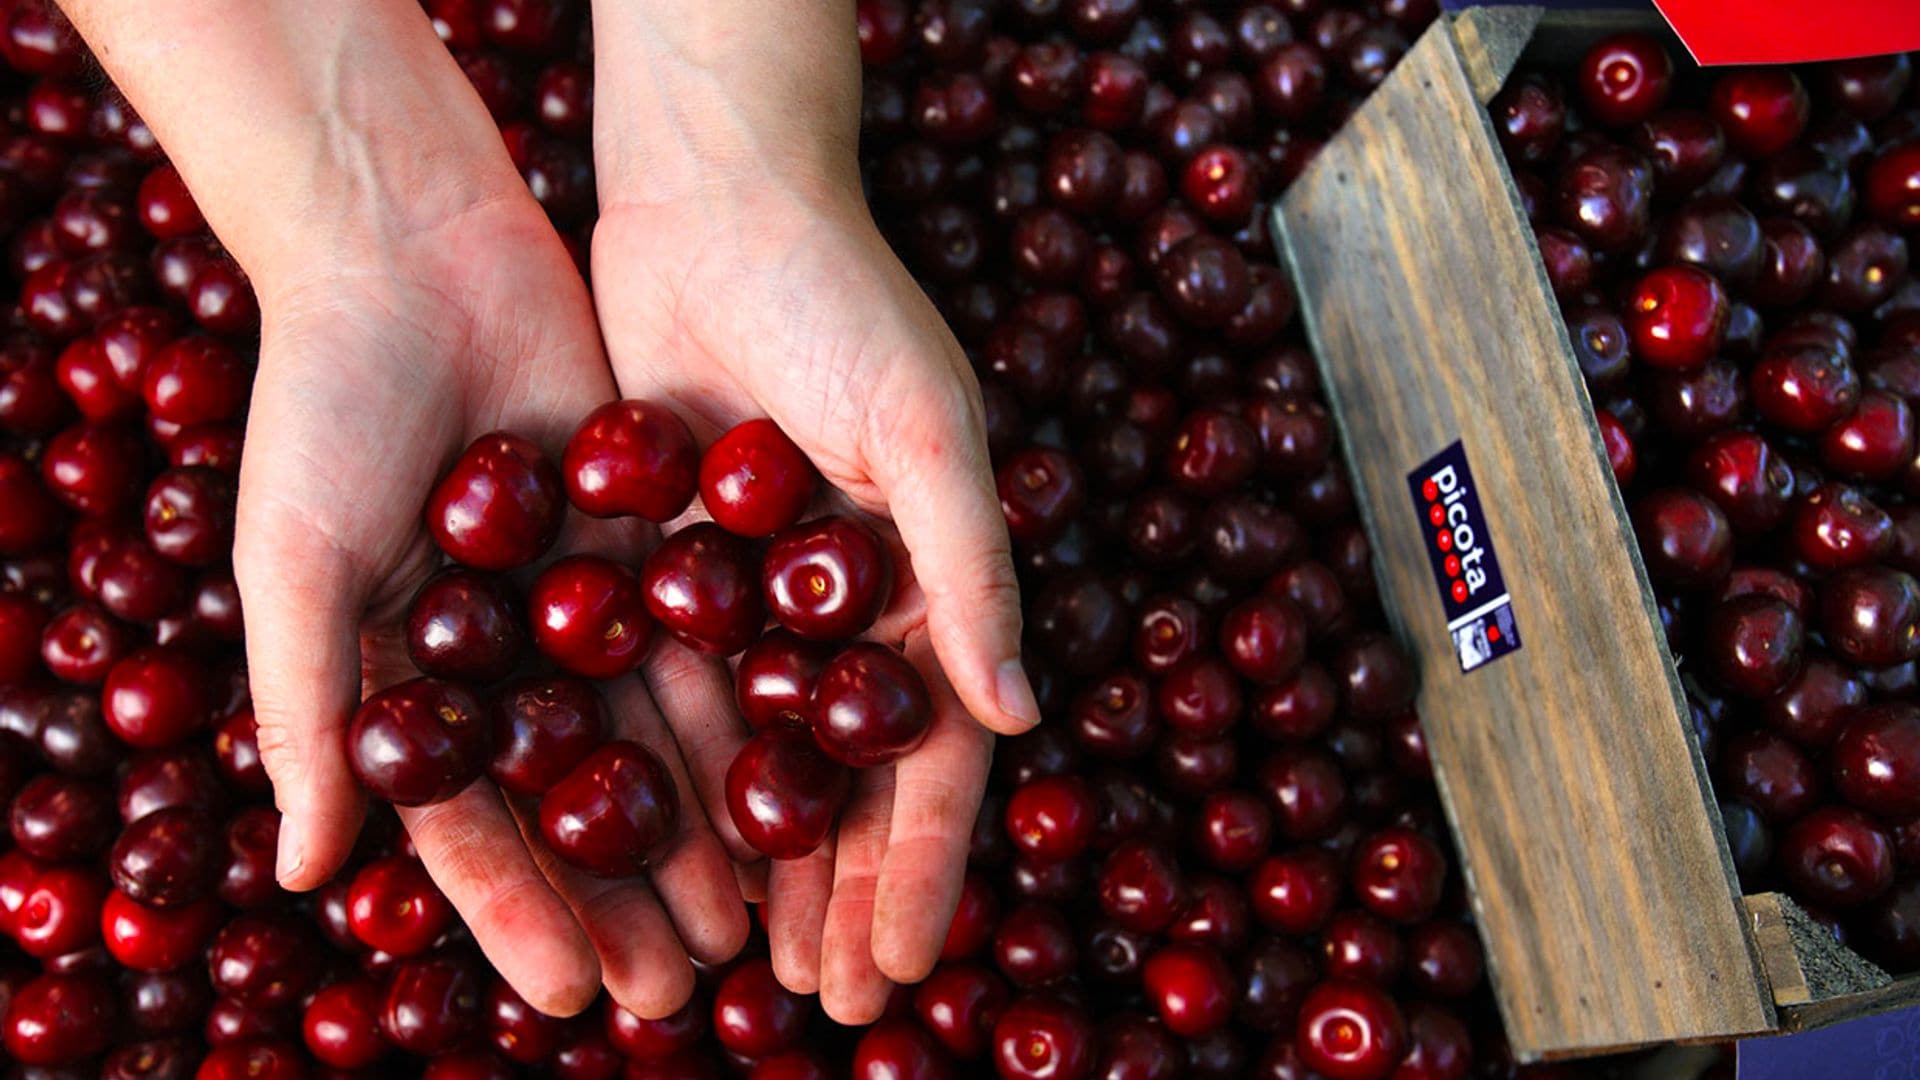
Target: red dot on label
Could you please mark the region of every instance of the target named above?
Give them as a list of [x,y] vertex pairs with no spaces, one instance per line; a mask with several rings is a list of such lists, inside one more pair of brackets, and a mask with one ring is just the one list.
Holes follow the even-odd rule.
[[1436,537],[1436,545],[1442,552],[1450,551],[1453,545],[1452,535],[1450,531],[1441,530]]
[[1464,602],[1467,598],[1468,592],[1466,584],[1463,580],[1456,579],[1453,583],[1451,591],[1455,602]]
[[1498,641],[1502,635],[1497,627],[1489,627],[1486,635],[1489,641]]
[[1443,507],[1436,503],[1430,507],[1429,514],[1430,520],[1434,525],[1438,525],[1442,524],[1445,518],[1445,512]]
[[1422,490],[1424,498],[1430,502],[1438,498],[1438,490],[1437,485],[1433,480],[1429,479],[1424,484]]
[[1450,554],[1446,556],[1443,564],[1449,577],[1456,577],[1460,574],[1461,566],[1459,558],[1456,555]]

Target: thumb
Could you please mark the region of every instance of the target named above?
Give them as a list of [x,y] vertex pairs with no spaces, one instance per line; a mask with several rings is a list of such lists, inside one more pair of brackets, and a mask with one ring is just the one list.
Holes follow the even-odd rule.
[[929,636],[941,666],[968,712],[994,732],[1012,735],[1028,730],[1040,721],[1037,701],[1020,660],[1021,614],[1009,538],[994,485],[986,443],[983,405],[972,373],[958,360],[946,363],[892,365],[897,376],[879,396],[868,424],[865,457],[908,551],[915,577],[927,599]]
[[303,890],[323,884],[346,859],[358,834],[363,807],[362,795],[345,757],[345,732],[359,699],[361,657],[358,627],[367,586],[336,542],[281,504],[262,505],[243,478],[233,566],[245,614],[247,655],[261,759],[270,777],[282,816],[275,876],[286,889]]

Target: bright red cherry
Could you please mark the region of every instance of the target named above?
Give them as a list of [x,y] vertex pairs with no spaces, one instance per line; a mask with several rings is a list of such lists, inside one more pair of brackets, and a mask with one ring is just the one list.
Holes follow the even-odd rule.
[[1622,315],[1636,357],[1655,367],[1678,369],[1696,367],[1713,358],[1721,349],[1731,312],[1730,300],[1716,277],[1697,267],[1685,264],[1659,268],[1642,277],[1626,300]]
[[699,486],[702,502],[713,521],[734,534],[749,537],[767,537],[797,521],[814,495],[820,477],[807,457],[770,419],[754,419],[738,425],[721,436],[708,449],[700,463]]
[[642,569],[642,585],[648,612],[681,643],[697,651],[726,657],[744,650],[761,633],[766,617],[756,557],[750,542],[711,523],[702,522],[684,528],[667,537],[648,557]]
[[1080,1080],[1090,1075],[1094,1066],[1099,1035],[1092,1021],[1081,1008],[1057,997],[1036,994],[1017,999],[1002,1012],[993,1029],[993,1058],[1000,1075],[1011,1080]]
[[462,452],[431,493],[426,510],[427,526],[436,544],[458,562],[476,569],[502,571],[530,564],[547,551],[559,534],[566,507],[560,473],[533,442],[504,431],[483,435]]
[[220,926],[226,910],[216,898],[209,896],[182,907],[163,909],[143,905],[117,890],[107,895],[101,911],[101,928],[106,950],[118,964],[136,971],[168,971],[199,958]]
[[1589,48],[1580,65],[1576,86],[1588,111],[1603,124],[1622,128],[1640,122],[1659,109],[1666,99],[1672,83],[1673,65],[1663,45],[1653,37],[1637,32],[1606,37]]
[[762,584],[768,610],[780,624],[805,638],[824,641],[849,639],[864,633],[883,612],[892,590],[892,559],[877,534],[858,520],[836,515],[794,525],[774,535],[762,563]]
[[776,727],[811,728],[812,698],[819,674],[833,654],[826,646],[805,640],[785,630],[777,629],[768,632],[743,652],[735,669],[736,702],[745,721],[757,731]]
[[1171,943],[1149,957],[1142,971],[1143,986],[1170,1030],[1183,1038],[1195,1038],[1219,1029],[1230,1019],[1239,988],[1232,971],[1216,951],[1202,946]]
[[713,995],[712,1030],[719,1042],[730,1051],[749,1058],[765,1057],[795,1047],[805,1035],[809,1012],[804,999],[783,986],[775,977],[771,964],[765,959],[746,960],[727,974]]
[[26,1066],[79,1066],[83,1061],[104,1052],[114,1040],[118,1003],[110,983],[99,973],[44,974],[15,991],[4,1021],[4,1048],[15,1061]]
[[100,921],[103,902],[109,890],[107,880],[95,868],[68,865],[43,868],[32,880],[11,920],[14,939],[28,955],[45,961],[100,944]]
[[398,957],[413,956],[430,948],[453,923],[453,908],[418,861],[400,854],[372,861],[359,869],[353,876],[348,899],[348,920],[353,934],[368,946]]
[[1834,781],[1841,795],[1852,805],[1882,817],[1896,820],[1920,816],[1920,709],[1905,703],[1884,703],[1857,709],[1833,745],[1830,758]]
[[320,990],[305,1005],[302,1018],[302,1030],[306,1047],[321,1063],[339,1069],[363,1069],[376,1063],[393,1049],[381,1031],[380,1018],[385,996],[382,986],[371,978],[354,978],[335,983]]
[[575,555],[555,562],[540,572],[529,590],[528,605],[533,641],[539,651],[571,674],[594,679],[611,679],[634,670],[646,659],[653,625],[640,575],[624,565],[596,555]]
[[932,705],[923,679],[901,653],[877,643],[857,643],[840,652],[821,672],[814,691],[814,734],[822,749],[837,760],[859,769],[891,762],[918,746],[932,722]]
[[1713,84],[1708,109],[1726,132],[1730,145],[1756,159],[1776,154],[1797,140],[1806,127],[1811,111],[1809,96],[1795,73],[1787,67],[1751,67],[1722,74]]
[[602,405],[587,416],[568,443],[560,466],[569,499],[575,507],[597,518],[632,514],[661,524],[681,515],[691,503],[698,484],[699,453],[691,432],[679,416],[664,406],[641,400],[622,400]]
[[1855,907],[1876,898],[1892,884],[1895,866],[1889,836],[1862,813],[1848,808],[1828,806],[1811,812],[1786,831],[1779,843],[1780,868],[1788,882],[1814,903],[1833,908]]
[[483,702],[469,689],[441,680],[423,676],[394,686],[367,699],[358,709],[348,731],[349,760],[357,777],[374,795],[398,805],[415,806],[451,799],[485,771],[492,727]]
[[1053,776],[1035,779],[1017,788],[1009,798],[1006,813],[1006,830],[1018,849],[1036,858],[1050,861],[1072,858],[1083,852],[1092,839],[1098,807],[1093,790],[1085,781],[1075,776]]
[[490,683],[509,676],[526,651],[527,635],[516,597],[505,581],[493,576],[456,567],[446,569],[427,581],[414,596],[407,615],[406,638],[409,658],[422,673],[444,678]]
[[674,835],[679,821],[679,799],[673,778],[657,754],[638,743],[622,740],[606,743],[585,758],[541,798],[539,813],[541,830],[550,847],[565,860],[597,876],[611,878],[636,876],[646,868],[649,853]]
[[1383,991],[1365,984],[1345,981],[1330,981],[1315,987],[1302,1002],[1295,1043],[1305,1064],[1332,1080],[1382,1080],[1393,1071],[1408,1047],[1404,1020],[1395,1004]]
[[761,731],[739,751],[726,774],[726,796],[731,818],[745,840],[759,852],[775,859],[796,859],[811,853],[826,839],[851,788],[852,776],[848,768],[822,753],[808,732],[774,725]]
[[1225,144],[1203,147],[1187,162],[1181,178],[1181,189],[1187,200],[1199,213],[1211,220],[1229,225],[1245,222],[1253,210],[1260,188],[1253,161],[1240,149]]
[[464,1042],[479,1026],[485,988],[479,965],[458,954],[442,953],[402,961],[394,968],[381,1013],[381,1031],[392,1044],[409,1053],[423,1056],[440,1054]]

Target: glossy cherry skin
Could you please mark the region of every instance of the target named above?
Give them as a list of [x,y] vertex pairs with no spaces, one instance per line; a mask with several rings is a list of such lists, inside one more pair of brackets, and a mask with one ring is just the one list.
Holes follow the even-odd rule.
[[1920,222],[1920,140],[1912,140],[1884,149],[1876,156],[1866,172],[1863,189],[1865,207],[1880,221],[1892,227],[1910,229]]
[[892,589],[892,560],[876,532],[852,518],[832,516],[792,526],[773,536],[762,565],[762,585],[769,613],[782,625],[805,638],[822,641],[849,639],[866,631],[883,611]]
[[1308,635],[1305,617],[1291,601],[1279,596],[1266,595],[1242,602],[1222,617],[1220,636],[1221,651],[1236,672],[1247,679],[1264,684],[1276,684],[1291,677],[1305,659]]
[[642,585],[647,610],[658,623],[689,649],[727,657],[745,649],[763,629],[766,617],[755,554],[750,543],[712,523],[699,522],[667,537],[648,557],[642,569]]
[[716,524],[742,537],[766,537],[796,522],[811,500],[819,482],[818,473],[802,451],[769,419],[754,419],[735,426],[714,442],[699,463],[699,489],[703,506]]
[[1799,138],[1810,116],[1810,100],[1798,77],[1788,68],[1757,67],[1727,72],[1714,81],[1709,104],[1710,111],[1726,132],[1731,145],[1752,157],[1765,157],[1779,152]]
[[321,973],[313,962],[318,943],[308,925],[291,914],[250,913],[239,916],[225,926],[214,939],[207,965],[216,992],[261,1008],[280,1008],[298,1002],[313,986]]
[[919,746],[932,722],[932,704],[923,679],[901,653],[876,643],[856,643],[835,656],[821,672],[814,691],[814,736],[827,755],[855,768],[867,768],[891,762]]
[[144,816],[126,827],[115,843],[108,863],[115,887],[133,899],[161,909],[187,906],[212,892],[220,875],[223,855],[205,815],[189,807],[169,807]]
[[563,522],[566,506],[560,474],[534,443],[503,431],[482,436],[462,452],[431,493],[426,510],[427,529],[440,549],[462,564],[481,570],[503,571],[530,564],[551,548]]
[[763,729],[740,750],[726,773],[726,798],[731,818],[744,839],[759,852],[775,859],[798,859],[816,850],[831,831],[852,786],[851,770],[823,754],[806,731],[776,726]]
[[340,1069],[361,1069],[375,1064],[393,1049],[381,1031],[380,1018],[385,996],[381,984],[369,978],[356,978],[335,983],[320,990],[305,1005],[302,1018],[302,1032],[307,1050],[323,1064]]
[[1671,87],[1674,66],[1663,45],[1653,37],[1637,32],[1606,37],[1588,48],[1580,64],[1575,86],[1587,111],[1602,124],[1624,128],[1645,119],[1664,104]]
[[106,879],[94,869],[71,865],[42,867],[30,882],[10,923],[15,941],[29,956],[48,961],[99,944],[101,907],[109,890]]
[[1035,447],[1019,451],[1007,457],[996,471],[996,486],[1009,533],[1016,542],[1039,545],[1057,536],[1078,513],[1085,501],[1087,484],[1079,466],[1072,457],[1053,448]]
[[1239,989],[1233,972],[1216,951],[1198,945],[1172,944],[1162,948],[1149,957],[1142,971],[1143,986],[1169,1029],[1183,1038],[1195,1038],[1219,1029],[1230,1019]]
[[541,831],[550,847],[566,861],[595,875],[609,878],[634,876],[645,870],[649,853],[675,834],[679,821],[679,797],[671,775],[656,753],[637,743],[621,740],[604,744],[590,754],[541,798],[539,812]]
[[[120,622],[96,605],[81,603],[67,608],[47,621],[40,637],[40,658],[50,673],[64,681],[81,685],[96,685],[103,681],[114,665],[134,650],[138,639],[130,627]],[[21,682],[26,672],[22,671],[8,681]]]
[[406,639],[408,654],[415,667],[426,675],[477,682],[492,682],[509,676],[527,650],[526,625],[510,586],[497,577],[456,567],[444,570],[423,584],[412,600],[407,616]]
[[1920,817],[1920,709],[1905,703],[1884,703],[1856,710],[1832,747],[1830,758],[1833,778],[1839,793],[1853,806],[1888,819]]
[[1740,596],[1717,605],[1709,615],[1702,640],[1706,664],[1721,686],[1746,698],[1764,698],[1780,690],[1799,672],[1805,635],[1804,621],[1799,613],[1783,601],[1763,596]]
[[1601,146],[1582,153],[1570,161],[1560,175],[1553,196],[1556,220],[1577,233],[1598,251],[1615,252],[1630,247],[1648,232],[1653,179],[1651,167],[1637,154],[1622,148]]
[[55,863],[87,858],[105,849],[113,834],[113,805],[108,791],[97,783],[44,773],[31,781],[14,797],[9,815],[13,843],[33,857]]
[[1302,1002],[1295,1042],[1304,1064],[1332,1080],[1380,1080],[1391,1073],[1407,1049],[1406,1025],[1398,1009],[1384,992],[1364,984],[1347,981],[1329,981],[1316,986]]
[[1081,1008],[1059,998],[1046,995],[1029,995],[1016,1000],[1002,1012],[993,1029],[993,1061],[1001,1076],[1016,1080],[1049,1080],[1088,1076],[1095,1062],[1099,1037],[1092,1021]]
[[529,677],[503,685],[492,693],[493,738],[489,774],[506,790],[526,796],[541,796],[606,739],[612,727],[603,700],[594,686],[584,679],[558,675]]
[[1012,909],[1000,921],[993,935],[993,952],[996,965],[1016,986],[1029,987],[1044,985],[1066,977],[1074,971],[1078,958],[1073,927],[1058,907],[1048,901],[1029,900]]
[[1679,265],[1660,268],[1641,278],[1624,304],[1623,319],[1636,356],[1651,365],[1666,368],[1687,368],[1701,365],[1719,353],[1732,309],[1725,290],[1713,275],[1695,266]]
[[598,518],[633,514],[661,524],[679,516],[690,504],[698,486],[699,452],[691,432],[678,415],[663,405],[632,399],[606,403],[588,414],[567,445],[560,465],[568,497],[575,507]]
[[1006,813],[1007,832],[1017,849],[1033,857],[1049,861],[1073,858],[1083,852],[1092,838],[1098,809],[1092,787],[1074,775],[1038,778],[1018,787],[1009,798]]
[[805,640],[785,630],[775,629],[765,634],[742,653],[735,671],[736,702],[742,716],[755,731],[778,727],[807,728],[811,726],[813,692],[820,672],[833,654],[826,646]]
[[457,954],[438,954],[399,962],[389,983],[380,1018],[381,1030],[389,1041],[402,1050],[417,1055],[435,1055],[462,1044],[479,1026],[485,988],[480,966]]
[[529,591],[528,609],[533,641],[539,651],[571,674],[597,679],[611,679],[636,669],[646,657],[653,628],[641,577],[625,565],[594,555],[575,555],[557,561],[540,572]]
[[1821,435],[1820,452],[1822,462],[1840,474],[1865,479],[1886,479],[1908,465],[1913,459],[1916,440],[1913,413],[1903,398],[1883,391],[1870,390],[1863,393],[1853,414],[1831,426]]
[[119,1004],[108,980],[96,973],[41,975],[15,992],[5,1019],[4,1048],[14,1060],[25,1066],[53,1066],[76,1065],[105,1051],[112,1041]]
[[1903,572],[1877,565],[1843,569],[1820,583],[1818,624],[1830,648],[1841,658],[1865,667],[1884,667],[1920,657],[1920,582]]
[[1251,877],[1249,888],[1254,914],[1266,925],[1287,934],[1306,934],[1318,929],[1332,913],[1342,894],[1341,874],[1337,862],[1324,852],[1311,848],[1301,848],[1267,858],[1256,867]]
[[103,715],[115,735],[132,747],[148,749],[175,745],[199,731],[208,721],[209,705],[203,688],[206,676],[202,666],[188,652],[173,646],[152,646],[136,651],[110,668],[103,690]]
[[1852,809],[1828,806],[1813,811],[1786,831],[1779,843],[1780,868],[1787,881],[1806,898],[1825,907],[1846,908],[1861,905],[1881,894],[1892,884],[1894,869],[1892,849],[1887,834],[1861,813]]
[[728,973],[714,993],[711,1030],[724,1048],[749,1058],[763,1058],[796,1046],[805,1034],[809,1013],[803,998],[780,985],[768,960],[747,960]]
[[377,796],[398,805],[415,806],[451,799],[486,770],[492,727],[484,703],[469,689],[441,680],[421,676],[368,697],[356,712],[348,732],[349,761],[361,783]]
[[1420,922],[1430,916],[1441,900],[1448,860],[1438,846],[1417,831],[1393,826],[1366,837],[1353,853],[1352,884],[1354,894],[1364,906],[1383,917],[1404,923]]
[[1732,567],[1732,531],[1721,509],[1708,498],[1690,491],[1669,488],[1644,495],[1632,505],[1631,514],[1648,575],[1656,584],[1676,588],[1707,588],[1719,582]]
[[430,948],[453,923],[454,911],[419,861],[398,854],[373,861],[360,868],[353,876],[348,898],[348,918],[351,931],[364,945],[398,957],[414,956]]

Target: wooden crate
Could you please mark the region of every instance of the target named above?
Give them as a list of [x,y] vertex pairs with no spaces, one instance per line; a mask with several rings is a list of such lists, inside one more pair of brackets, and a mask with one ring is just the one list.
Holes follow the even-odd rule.
[[[1685,700],[1620,494],[1613,483],[1585,387],[1486,107],[1520,57],[1564,58],[1633,14],[1542,15],[1540,9],[1496,7],[1438,20],[1287,193],[1274,215],[1361,501],[1387,611],[1423,671],[1419,709],[1489,957],[1491,977],[1515,1052],[1525,1061],[1801,1029],[1920,1001],[1920,977],[1897,981],[1833,942],[1781,895],[1742,896]],[[1450,504],[1448,492],[1423,488],[1420,469],[1457,441],[1470,472],[1482,526],[1510,601],[1504,620],[1460,611],[1435,595],[1447,578],[1421,500]],[[1520,647],[1467,672],[1459,659],[1517,639]],[[1451,637],[1449,612],[1466,619],[1466,646]]]

